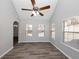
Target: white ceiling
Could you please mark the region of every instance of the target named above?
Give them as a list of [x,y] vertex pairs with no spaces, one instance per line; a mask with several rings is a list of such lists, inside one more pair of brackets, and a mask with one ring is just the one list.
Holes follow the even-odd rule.
[[52,6],[51,7],[50,9],[42,11],[42,12],[44,15],[45,16],[41,16],[39,15],[31,17],[30,15],[32,14],[31,11],[22,11],[21,8],[25,8],[29,9],[33,8],[31,2],[31,0],[12,0],[15,8],[20,18],[20,19],[24,20],[22,19],[26,20],[31,19],[38,19],[42,20],[40,19],[45,20],[49,20],[51,16],[51,14],[52,16],[57,3],[57,0],[36,0],[36,6],[41,7],[48,5]]

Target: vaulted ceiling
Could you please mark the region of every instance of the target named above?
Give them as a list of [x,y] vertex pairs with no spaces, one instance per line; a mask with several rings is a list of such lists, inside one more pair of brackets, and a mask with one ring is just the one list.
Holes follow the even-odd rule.
[[35,0],[36,2],[36,6],[41,7],[45,6],[50,5],[50,9],[49,9],[42,11],[41,11],[44,15],[45,16],[41,16],[39,15],[31,17],[30,15],[33,13],[30,11],[24,11],[20,9],[23,8],[32,9],[33,7],[31,3],[31,0],[12,0],[14,6],[18,15],[19,15],[19,18],[23,20],[34,19],[38,19],[42,20],[40,19],[45,20],[49,20],[51,16],[51,14],[52,16],[57,3],[57,0]]

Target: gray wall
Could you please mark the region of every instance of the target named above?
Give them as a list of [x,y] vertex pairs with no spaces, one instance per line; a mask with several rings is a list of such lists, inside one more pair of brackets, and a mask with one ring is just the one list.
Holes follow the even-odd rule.
[[5,52],[7,51],[13,47],[13,23],[16,19],[17,21],[16,17],[17,18],[15,11],[14,12],[15,8],[14,10],[12,3],[11,5],[11,0],[0,0],[0,57],[5,54],[3,53],[7,53]]
[[[30,9],[33,7],[30,0],[12,0],[18,14],[20,19],[20,25],[19,30],[20,28],[19,33],[19,42],[48,42],[49,40],[49,20],[51,16],[53,13],[57,0],[36,0],[36,4],[40,9],[40,6],[45,5],[49,5],[52,7],[50,9],[42,12],[44,15],[42,18],[40,15],[35,16],[37,17],[33,17],[29,16],[33,13],[30,11],[22,11],[21,8],[25,8]],[[38,33],[37,28],[38,24],[45,24],[45,37],[44,38],[40,38],[38,37]],[[27,37],[26,34],[26,24],[32,24],[33,26],[33,36],[31,37]]]
[[[20,25],[20,29],[19,34],[20,32],[19,37],[19,42],[49,42],[49,21],[45,21],[47,20],[41,18],[39,19],[38,20],[38,16],[37,18],[29,19],[27,21],[25,20],[21,20]],[[37,28],[38,28],[38,24],[44,24],[45,26],[45,37],[41,38],[38,37],[38,33]],[[26,36],[26,24],[32,24],[33,28],[33,33],[32,31],[33,36],[31,37]]]
[[50,22],[53,23],[53,21],[56,25],[56,31],[55,29],[56,33],[56,36],[54,41],[51,37],[50,40],[50,41],[53,45],[54,43],[58,48],[64,52],[70,57],[73,59],[79,59],[79,52],[75,50],[70,48],[70,47],[63,43],[63,22],[64,18],[67,18],[73,16],[79,15],[79,6],[78,8],[79,4],[79,0],[58,0],[57,8],[56,9],[54,13],[53,17],[52,17]]

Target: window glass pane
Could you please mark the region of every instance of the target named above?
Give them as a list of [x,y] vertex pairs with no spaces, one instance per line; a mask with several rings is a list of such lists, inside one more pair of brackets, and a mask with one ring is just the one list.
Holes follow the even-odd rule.
[[50,27],[50,35],[54,40],[55,38],[55,24],[51,24]]
[[52,24],[52,38],[56,39],[55,38],[55,24]]
[[72,47],[73,47],[79,50],[79,16],[72,16],[74,17],[66,18],[68,19],[64,21],[64,26],[65,24],[64,29],[64,42]]
[[32,36],[32,25],[30,24],[26,24],[26,35],[28,36]]
[[39,24],[38,27],[38,36],[40,37],[44,37],[44,24]]

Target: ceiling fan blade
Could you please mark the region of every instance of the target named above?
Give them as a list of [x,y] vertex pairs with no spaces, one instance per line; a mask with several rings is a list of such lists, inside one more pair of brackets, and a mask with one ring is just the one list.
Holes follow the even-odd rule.
[[35,2],[35,0],[31,0],[31,2],[34,8]]
[[42,16],[43,16],[45,15],[40,12],[38,13]]
[[40,11],[43,10],[51,8],[50,7],[50,5],[43,7],[40,8]]
[[32,11],[34,10],[31,9],[26,9],[22,8],[21,10]]
[[33,16],[35,14],[30,15]]

